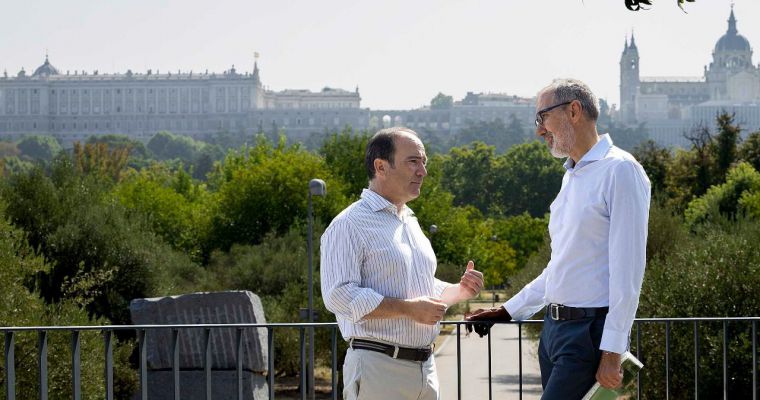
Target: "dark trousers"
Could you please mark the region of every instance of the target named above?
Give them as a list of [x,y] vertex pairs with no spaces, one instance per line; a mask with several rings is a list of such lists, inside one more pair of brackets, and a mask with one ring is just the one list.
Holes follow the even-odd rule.
[[556,321],[547,315],[544,319],[544,324],[538,349],[543,389],[542,400],[580,400],[596,381],[595,377],[601,356],[600,345],[605,320],[605,316],[565,321]]

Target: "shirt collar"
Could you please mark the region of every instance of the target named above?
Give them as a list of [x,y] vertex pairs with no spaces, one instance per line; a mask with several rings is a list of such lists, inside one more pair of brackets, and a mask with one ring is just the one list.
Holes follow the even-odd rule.
[[[370,189],[364,188],[361,194],[361,198],[370,208],[374,212],[384,210],[388,210],[396,214],[397,212],[397,208],[395,205],[379,194]],[[414,214],[409,207],[405,205],[403,206],[402,215],[409,215],[413,216]]]
[[600,135],[600,139],[581,159],[578,163],[574,163],[573,158],[568,157],[564,164],[564,168],[570,171],[579,169],[586,165],[602,159],[606,156],[613,143],[609,134]]

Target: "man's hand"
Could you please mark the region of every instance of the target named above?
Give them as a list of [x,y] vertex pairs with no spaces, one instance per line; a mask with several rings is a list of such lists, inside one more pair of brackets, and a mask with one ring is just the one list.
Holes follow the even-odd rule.
[[602,386],[609,389],[613,389],[618,387],[622,384],[623,373],[621,367],[621,355],[617,353],[608,352],[604,351],[596,375],[596,379],[600,384]]
[[477,296],[480,291],[483,287],[483,275],[481,272],[474,269],[474,263],[471,259],[467,264],[465,272],[460,279],[459,288],[461,300],[467,300]]
[[411,299],[405,300],[406,306],[406,316],[419,323],[430,325],[434,325],[440,321],[443,317],[447,308],[447,304],[440,299],[431,297],[424,296]]
[[[510,321],[512,318],[505,308],[502,306],[497,308],[479,309],[471,313],[465,313],[465,320],[473,322],[465,325],[468,332],[472,332],[473,328],[481,338],[490,332],[490,329],[494,322],[503,321]],[[475,322],[477,321],[485,321],[483,322]]]

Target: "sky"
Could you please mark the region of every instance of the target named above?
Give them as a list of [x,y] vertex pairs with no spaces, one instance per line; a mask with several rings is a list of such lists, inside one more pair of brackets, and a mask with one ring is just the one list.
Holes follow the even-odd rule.
[[[65,0],[0,0],[0,69],[14,76],[23,66],[29,74],[44,61],[45,53],[59,70],[113,73],[156,71],[222,72],[234,65],[239,72],[252,71],[256,52],[263,84],[271,90],[298,89],[320,90],[326,86],[360,91],[363,106],[375,109],[407,109],[425,106],[439,91],[460,100],[468,91],[499,93],[530,97],[556,77],[573,77],[586,81],[595,92],[611,104],[619,101],[619,62],[625,39],[633,32],[639,50],[641,76],[702,76],[704,66],[710,63],[715,42],[725,33],[732,2],[740,31],[755,49],[760,43],[760,0],[699,0],[686,6],[688,14],[681,11],[674,0],[656,0],[648,11],[628,12],[622,0],[249,0]],[[760,55],[753,54],[753,64],[760,64]]]

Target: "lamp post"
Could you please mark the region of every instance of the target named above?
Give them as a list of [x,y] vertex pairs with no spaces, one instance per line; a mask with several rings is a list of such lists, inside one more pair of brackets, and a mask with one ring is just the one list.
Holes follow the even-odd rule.
[[[308,323],[314,323],[313,288],[313,227],[312,196],[326,196],[326,185],[324,181],[320,179],[313,179],[309,181],[308,208],[308,228],[307,241],[308,263]],[[314,349],[315,345],[314,326],[309,326],[309,357],[308,380],[307,386],[309,393],[311,399],[315,398],[314,371],[315,367],[314,362]]]

